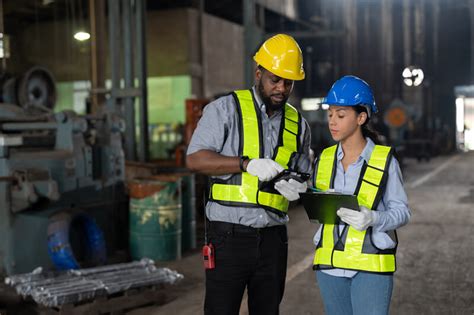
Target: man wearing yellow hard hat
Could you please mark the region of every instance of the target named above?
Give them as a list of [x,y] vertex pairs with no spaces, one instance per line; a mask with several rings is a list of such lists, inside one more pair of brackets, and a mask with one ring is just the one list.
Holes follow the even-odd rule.
[[204,310],[206,314],[238,314],[245,288],[248,292],[248,307],[250,315],[277,314],[284,291],[288,252],[286,223],[289,202],[299,199],[299,193],[307,190],[304,173],[310,173],[310,131],[307,123],[296,109],[287,103],[295,81],[305,78],[301,49],[292,37],[284,34],[278,34],[265,41],[254,56],[257,66],[255,72],[255,85],[247,90],[238,90],[207,105],[190,142],[187,154],[187,165],[190,169],[210,175],[211,182],[206,212],[207,218],[205,244],[203,251],[206,269],[206,292]]

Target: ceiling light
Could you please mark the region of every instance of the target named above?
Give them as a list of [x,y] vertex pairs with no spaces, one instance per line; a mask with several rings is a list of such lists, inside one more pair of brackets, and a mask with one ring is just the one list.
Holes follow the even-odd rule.
[[311,111],[318,110],[323,99],[321,98],[303,98],[301,102],[302,108],[302,110],[309,111]]
[[409,66],[404,69],[402,75],[404,79],[404,83],[408,86],[420,86],[424,79],[424,74],[421,68],[418,68],[414,66]]
[[74,34],[74,38],[79,41],[84,41],[90,39],[90,34],[86,32],[80,31]]

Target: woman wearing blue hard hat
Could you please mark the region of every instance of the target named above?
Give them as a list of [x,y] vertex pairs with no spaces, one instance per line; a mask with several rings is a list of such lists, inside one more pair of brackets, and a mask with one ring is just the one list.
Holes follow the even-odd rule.
[[316,249],[313,267],[316,271],[317,281],[327,314],[388,314],[393,285],[393,274],[396,269],[395,255],[398,242],[396,229],[406,224],[410,217],[410,212],[399,165],[390,147],[378,145],[377,134],[368,127],[369,122],[377,110],[372,90],[366,82],[355,76],[345,76],[334,83],[323,103],[329,105],[328,114],[328,124],[330,132],[337,145],[324,149],[315,163],[313,185],[318,190],[357,195],[359,209],[340,208],[336,213],[340,219],[337,224],[323,224],[315,234],[314,239]]

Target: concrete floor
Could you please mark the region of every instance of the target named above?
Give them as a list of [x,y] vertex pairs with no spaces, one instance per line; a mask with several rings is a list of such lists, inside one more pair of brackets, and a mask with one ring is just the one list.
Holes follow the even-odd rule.
[[[400,245],[397,256],[398,270],[395,274],[395,284],[390,314],[474,314],[474,152],[433,158],[429,163],[425,162],[419,163],[414,160],[406,160],[404,171],[406,187],[412,212],[412,218],[409,224],[398,231]],[[318,226],[309,222],[304,211],[299,205],[290,210],[289,237],[289,255],[287,281],[285,295],[280,308],[282,314],[324,314],[322,304],[311,266],[314,247],[312,243],[312,237]],[[165,314],[187,315],[202,314],[204,291],[204,275],[200,254],[196,251],[180,260],[166,265],[184,274],[185,279],[179,284],[166,290],[170,303],[135,310],[128,313],[136,315]],[[244,300],[241,314],[247,314]]]

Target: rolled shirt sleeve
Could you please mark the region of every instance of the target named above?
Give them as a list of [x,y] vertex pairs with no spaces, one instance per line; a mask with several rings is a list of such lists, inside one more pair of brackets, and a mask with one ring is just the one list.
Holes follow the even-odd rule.
[[187,150],[187,156],[201,150],[210,150],[219,153],[223,152],[223,147],[228,133],[231,128],[232,121],[231,117],[235,111],[230,109],[229,107],[234,106],[233,103],[232,96],[229,95],[218,99],[210,103],[204,107],[203,113],[193,134]]

